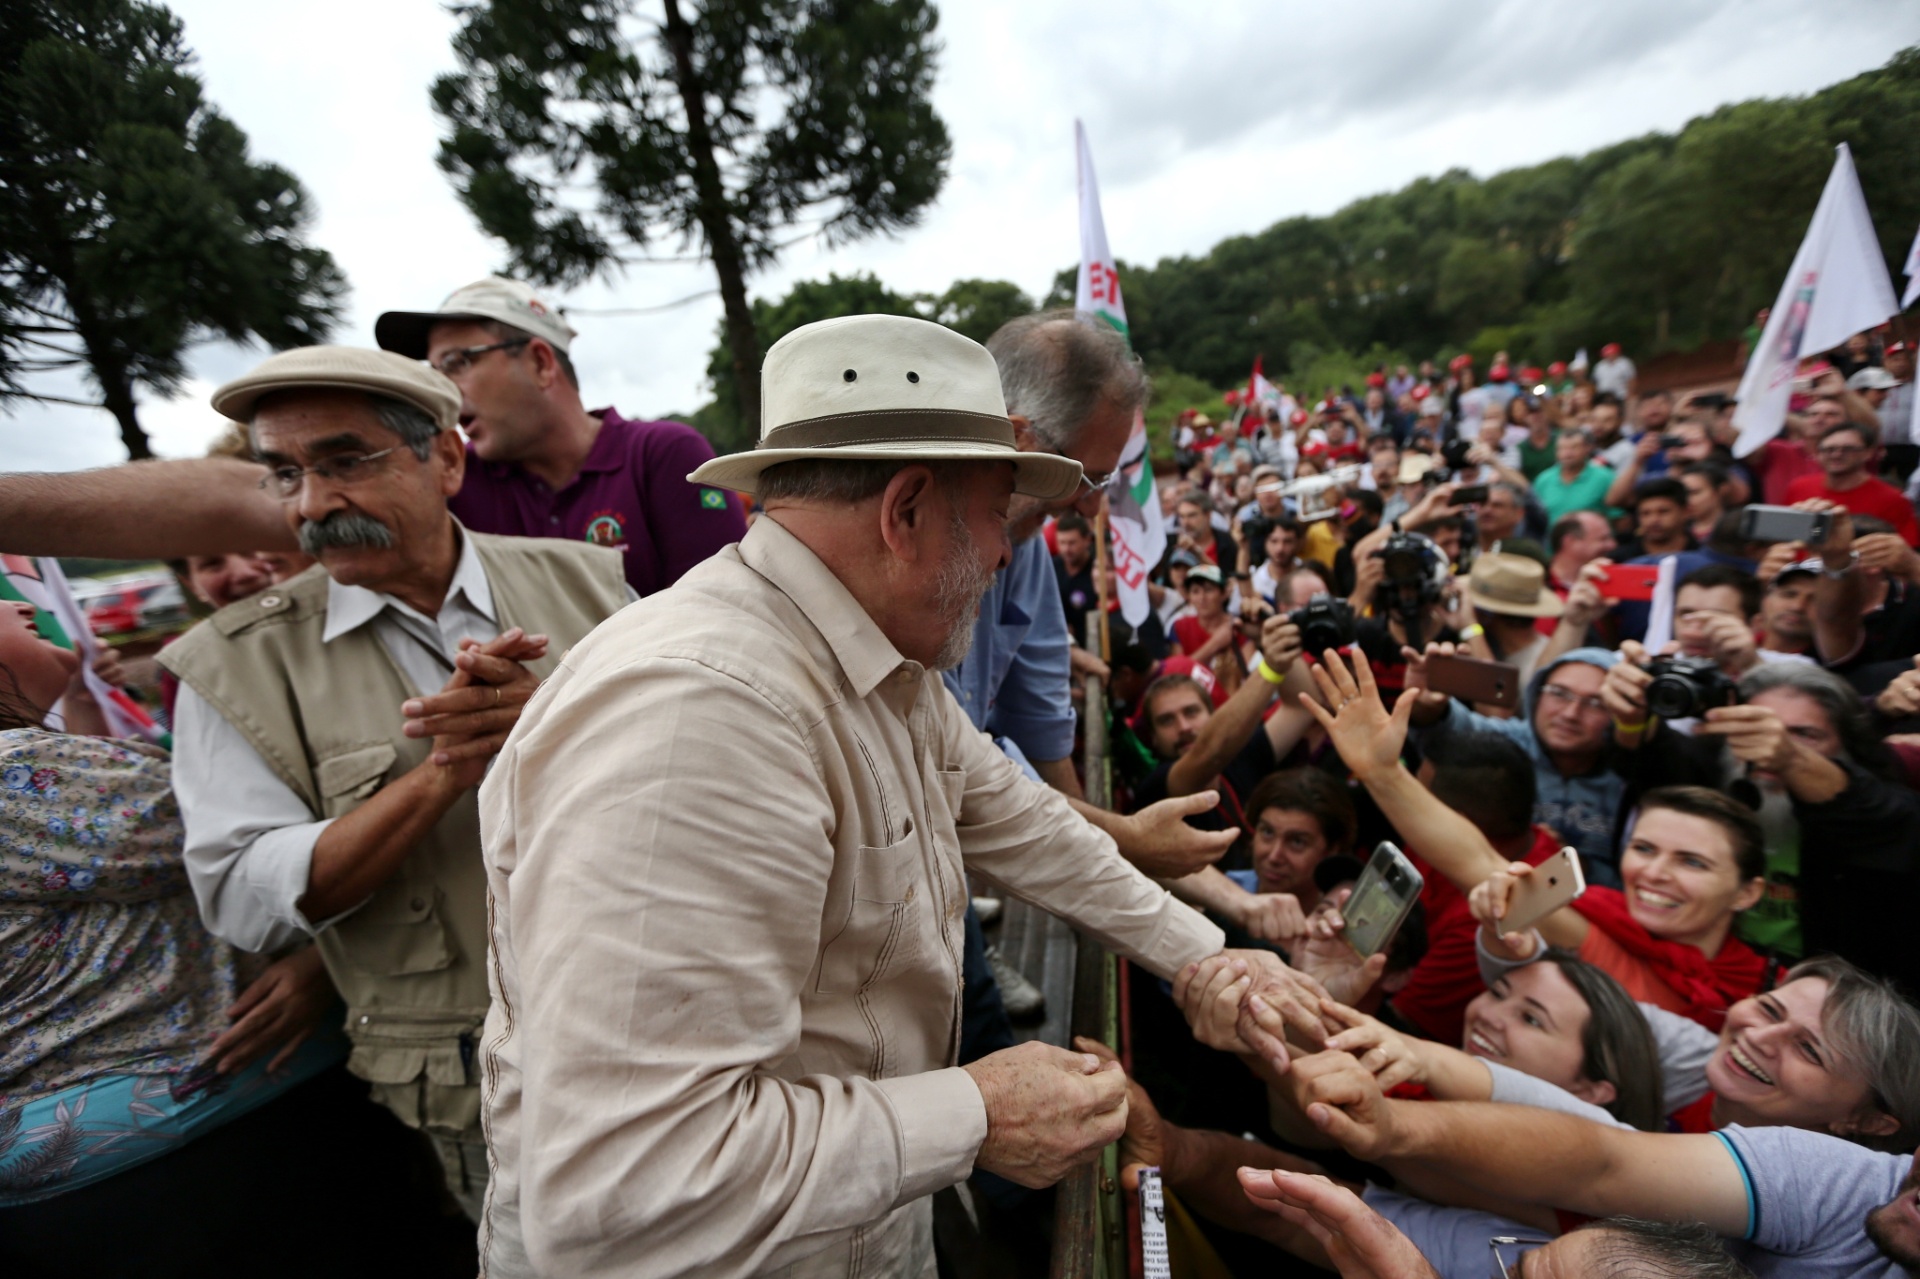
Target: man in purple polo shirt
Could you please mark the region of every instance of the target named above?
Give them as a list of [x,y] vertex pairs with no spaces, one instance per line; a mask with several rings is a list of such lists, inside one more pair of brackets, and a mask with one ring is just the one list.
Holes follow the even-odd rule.
[[527,285],[493,276],[454,291],[436,312],[384,312],[374,326],[380,347],[428,363],[450,378],[463,394],[459,422],[469,439],[466,481],[449,508],[467,527],[493,533],[586,540],[623,551],[627,581],[641,597],[673,584],[683,573],[745,534],[744,514],[737,494],[689,483],[685,477],[715,455],[702,435],[680,422],[626,420],[611,408],[585,410],[568,351],[576,332]]

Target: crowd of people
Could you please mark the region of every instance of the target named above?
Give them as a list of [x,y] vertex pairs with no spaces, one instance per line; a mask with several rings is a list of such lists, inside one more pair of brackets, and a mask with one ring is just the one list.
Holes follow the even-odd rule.
[[[565,320],[524,284],[488,278],[429,311],[384,313],[372,349],[317,346],[274,355],[212,396],[232,430],[207,458],[0,480],[0,552],[168,559],[210,615],[161,651],[149,697],[172,746],[115,737],[82,662],[29,601],[0,614],[0,1266],[8,1273],[991,1275],[1052,1227],[1046,1188],[1117,1140],[1127,1181],[1160,1170],[1178,1273],[1829,1275],[1920,1274],[1920,971],[1898,939],[1920,878],[1920,529],[1909,494],[1912,349],[1873,333],[1810,362],[1781,436],[1738,458],[1727,397],[1647,389],[1617,347],[1592,366],[1378,369],[1360,394],[1250,397],[1226,423],[1186,414],[1160,494],[1167,548],[1129,625],[1112,575],[1107,510],[1149,380],[1118,334],[1062,311],[1014,319],[983,347],[928,321],[866,315],[805,326],[767,353],[761,447],[718,459],[691,428],[585,408]],[[1129,964],[1126,1042],[1021,1040],[1045,995],[991,942],[1009,894],[1064,918]],[[1383,843],[1419,874],[1417,899],[1389,936],[1351,943],[1368,926]],[[1110,718],[1118,804],[1088,803],[1079,742]],[[1586,887],[1509,926],[1571,864]]]

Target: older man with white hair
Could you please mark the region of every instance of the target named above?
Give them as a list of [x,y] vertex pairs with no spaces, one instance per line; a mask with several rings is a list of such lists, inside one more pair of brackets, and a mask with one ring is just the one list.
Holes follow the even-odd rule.
[[[1056,502],[1082,482],[1078,462],[1017,447],[992,357],[979,345],[923,320],[863,315],[806,326],[776,343],[765,359],[761,447],[703,465],[693,480],[757,493],[764,512],[743,541],[627,611],[576,648],[535,698],[484,787],[483,810],[494,923],[495,1000],[480,1054],[495,1175],[482,1234],[488,1274],[933,1275],[929,1194],[984,1168],[1031,1187],[1049,1184],[1119,1135],[1125,1119],[1125,1077],[1089,1056],[1031,1042],[956,1068],[966,871],[990,878],[1169,978],[1221,949],[1221,932],[1143,877],[1054,790],[1033,782],[970,723],[936,674],[965,656],[982,592],[1009,559],[1008,518],[1016,495]],[[1305,982],[1270,954],[1245,952],[1245,983],[1312,1023]]]

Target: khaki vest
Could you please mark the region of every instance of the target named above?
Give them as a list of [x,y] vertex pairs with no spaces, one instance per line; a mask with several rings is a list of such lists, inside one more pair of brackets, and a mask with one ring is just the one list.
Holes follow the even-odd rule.
[[[333,980],[348,1006],[349,1070],[373,1084],[373,1096],[411,1126],[462,1133],[478,1126],[479,1090],[470,1063],[489,1000],[487,898],[475,791],[468,791],[412,851],[395,876],[356,911],[319,934],[318,942]],[[322,644],[330,579],[317,566],[283,584],[221,610],[163,651],[158,659],[240,731],[282,780],[303,798],[317,820],[342,816],[428,757],[430,741],[403,736],[400,706],[408,697],[437,690],[413,689],[369,625]],[[498,624],[550,636],[549,656],[527,666],[544,679],[568,649],[628,601],[620,553],[584,543],[467,533],[487,574]]]

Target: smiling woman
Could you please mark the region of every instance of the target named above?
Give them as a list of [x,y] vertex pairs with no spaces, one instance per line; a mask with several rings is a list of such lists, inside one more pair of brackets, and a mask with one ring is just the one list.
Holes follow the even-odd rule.
[[1523,862],[1501,869],[1472,891],[1471,903],[1489,951],[1523,957],[1543,942],[1571,950],[1613,975],[1637,1000],[1683,1015],[1717,1032],[1734,1002],[1759,990],[1765,978],[1764,960],[1730,933],[1737,914],[1755,904],[1764,889],[1763,835],[1753,814],[1724,795],[1697,787],[1665,787],[1646,794],[1620,860],[1624,890],[1597,887],[1538,922],[1538,932],[1505,936],[1498,931],[1516,885],[1534,870]]

